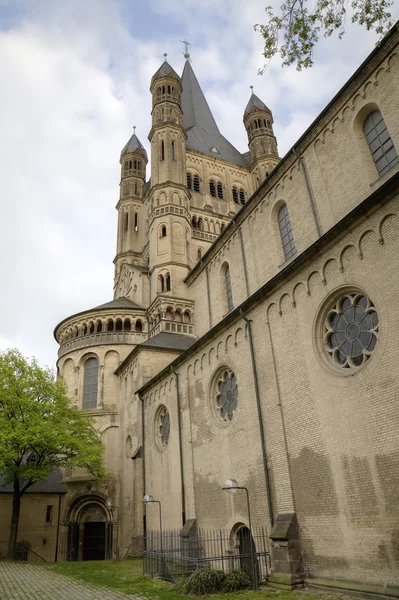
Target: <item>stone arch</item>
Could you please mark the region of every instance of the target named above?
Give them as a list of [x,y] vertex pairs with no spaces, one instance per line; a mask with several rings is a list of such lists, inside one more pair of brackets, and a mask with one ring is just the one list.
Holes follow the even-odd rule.
[[356,256],[356,249],[354,245],[352,244],[347,244],[342,250],[339,258],[340,268],[341,272],[344,272],[344,259],[349,260],[351,255],[352,257]]
[[395,219],[397,218],[397,214],[393,213],[388,213],[390,214],[385,215],[380,222],[378,230],[379,230],[379,240],[380,244],[384,244],[385,240],[383,232],[383,227],[385,223],[386,223],[388,219]]
[[372,240],[373,236],[377,236],[377,234],[374,229],[369,229],[365,231],[364,231],[359,238],[358,243],[358,253],[361,260],[364,256],[364,250],[367,246]]

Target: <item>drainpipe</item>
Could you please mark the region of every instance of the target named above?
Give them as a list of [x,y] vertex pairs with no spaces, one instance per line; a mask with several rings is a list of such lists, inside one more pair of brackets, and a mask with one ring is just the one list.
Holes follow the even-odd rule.
[[[141,413],[142,437],[142,499],[146,493],[145,470],[145,433],[144,402],[144,398],[139,394],[139,398],[141,402],[142,409]],[[146,506],[144,503],[143,510],[143,528],[144,546],[144,550],[146,550]]]
[[[212,315],[211,304],[210,295],[209,276],[208,269],[209,268],[205,267],[206,279],[207,294],[208,302],[208,308],[209,326],[210,330],[212,327]],[[201,258],[200,263],[203,267],[203,262]]]
[[184,473],[183,459],[182,438],[181,410],[180,402],[180,398],[179,379],[178,373],[172,368],[172,372],[175,376],[178,417],[179,444],[179,450],[181,485],[181,492],[182,514],[182,522],[184,527],[186,521],[185,504],[185,496]]
[[292,151],[294,155],[298,160],[300,165],[303,173],[310,203],[311,208],[315,224],[318,237],[321,237],[321,231],[318,220],[313,194],[311,189],[308,175],[305,162],[303,156],[298,155],[294,147]]
[[240,314],[248,326],[248,334],[250,349],[253,374],[255,393],[257,408],[262,454],[266,492],[267,496],[269,517],[271,528],[274,524],[272,500],[271,490],[267,465],[267,455],[266,451],[264,430],[259,389],[258,378],[256,366],[254,347],[251,326],[251,322],[245,315],[240,308]]
[[58,513],[57,527],[56,538],[56,542],[55,555],[54,562],[57,562],[58,554],[59,533],[60,527],[60,523],[61,503],[61,498],[62,496],[60,492],[59,494]]
[[244,271],[245,281],[246,287],[247,297],[249,297],[249,286],[247,270],[247,266],[245,252],[242,235],[241,228],[238,228],[236,223],[234,219],[233,222],[236,231],[238,231],[238,235],[240,240],[242,256]]

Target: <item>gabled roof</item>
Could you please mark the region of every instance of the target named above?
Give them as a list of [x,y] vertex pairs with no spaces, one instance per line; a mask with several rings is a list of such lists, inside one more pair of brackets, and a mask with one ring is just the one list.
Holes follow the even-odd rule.
[[141,153],[148,159],[147,153],[144,147],[138,138],[135,133],[134,133],[129,140],[121,152],[121,157],[126,154],[136,152]]
[[[61,471],[57,468],[51,473],[45,481],[35,483],[30,487],[26,491],[26,493],[66,493],[66,491],[63,487],[61,482],[62,478]],[[3,474],[0,473],[0,493],[13,493],[13,485],[12,483],[4,485],[5,478]]]
[[172,77],[180,81],[180,77],[174,70],[166,60],[165,60],[161,67],[156,71],[151,80],[151,88],[153,84],[153,83],[156,79],[161,77],[168,76]]
[[269,108],[265,105],[263,101],[261,100],[252,92],[251,96],[245,109],[244,113],[244,117],[254,108],[256,108],[260,110],[264,110],[270,112],[271,112]]
[[182,82],[183,90],[181,99],[183,115],[183,126],[187,134],[186,148],[195,150],[241,165],[247,165],[247,163],[242,155],[220,132],[194,72],[189,61],[187,59],[182,75]]

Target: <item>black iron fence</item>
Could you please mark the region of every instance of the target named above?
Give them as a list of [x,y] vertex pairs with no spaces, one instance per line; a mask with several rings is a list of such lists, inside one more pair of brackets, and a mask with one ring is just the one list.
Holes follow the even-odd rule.
[[149,531],[145,540],[145,550],[143,554],[143,568],[144,574],[162,578],[171,581],[186,577],[198,568],[207,568],[226,571],[245,569],[251,574],[255,574],[258,582],[267,581],[270,564],[270,554],[268,544],[268,535],[265,527],[253,528],[251,537],[248,529],[243,527],[234,534],[224,530],[215,530],[211,531],[199,530],[193,535],[185,538],[179,530]]
[[[16,561],[33,562],[47,562],[46,560],[26,545],[20,542],[16,543],[15,559]],[[8,542],[0,540],[0,560],[6,558],[7,552]]]

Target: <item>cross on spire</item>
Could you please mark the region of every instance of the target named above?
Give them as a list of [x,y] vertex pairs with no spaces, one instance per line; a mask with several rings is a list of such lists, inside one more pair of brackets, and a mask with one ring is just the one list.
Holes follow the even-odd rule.
[[184,58],[189,59],[190,57],[190,55],[188,51],[188,46],[189,46],[193,45],[186,40],[181,40],[181,44],[182,42],[185,46]]

